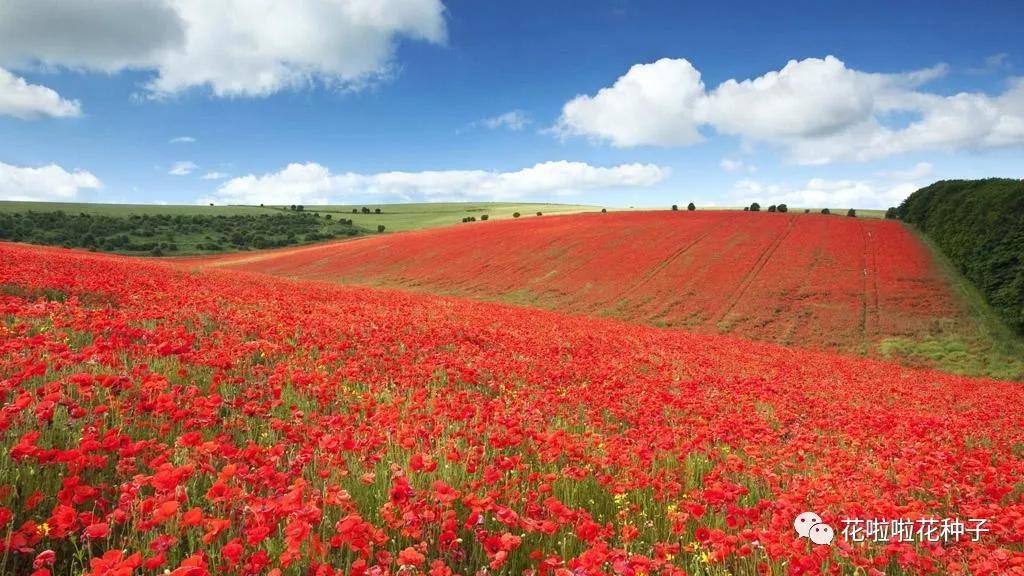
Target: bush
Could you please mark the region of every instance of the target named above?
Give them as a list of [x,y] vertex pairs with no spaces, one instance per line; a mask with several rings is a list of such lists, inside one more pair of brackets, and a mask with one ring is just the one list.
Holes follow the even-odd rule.
[[850,208],[847,213],[847,217],[856,217],[856,213],[855,209],[851,208]]
[[379,233],[383,233],[385,230],[385,226],[381,224],[377,226],[377,232]]
[[821,214],[826,215],[832,214],[831,213],[829,208],[824,208],[821,210]]
[[358,209],[354,208],[353,208],[351,212],[354,214],[357,214],[358,213]]
[[481,221],[487,221],[489,217],[487,214],[483,214],[480,218]]
[[513,214],[513,218],[518,218],[520,217],[520,213],[518,212],[514,212]]
[[331,214],[327,214],[323,217],[327,220],[331,220],[332,219],[332,215]]
[[746,206],[742,209],[745,211],[750,211],[750,207],[748,206]]
[[978,288],[995,311],[1013,329],[1024,335],[1024,182],[1013,179],[985,179],[940,181],[911,194],[895,211],[899,219],[915,226],[932,239],[951,261]]
[[690,211],[695,211],[696,209],[696,207],[694,203],[692,202],[690,202],[687,207],[687,210]]
[[374,210],[375,214],[379,214],[381,213],[381,209],[379,208],[377,208]]
[[606,208],[602,208],[601,211],[601,213],[607,213],[607,209]]
[[749,210],[752,211],[757,212],[755,211],[760,211],[760,205],[756,202],[755,202],[750,205]]
[[804,213],[807,214],[811,213],[810,212],[810,209],[804,209]]
[[885,219],[889,219],[889,220],[898,218],[897,210],[895,207],[891,207],[889,208],[888,208],[885,214]]
[[678,206],[675,204],[674,203],[671,207],[671,210],[674,211],[678,211]]
[[537,213],[536,211],[536,216],[541,216],[543,215],[542,212],[538,211]]
[[783,213],[784,213],[788,212],[788,208],[786,204],[782,203],[784,204],[779,204],[777,207],[777,211]]
[[776,212],[777,208],[776,205],[770,205],[767,210],[767,212],[772,212],[772,213]]

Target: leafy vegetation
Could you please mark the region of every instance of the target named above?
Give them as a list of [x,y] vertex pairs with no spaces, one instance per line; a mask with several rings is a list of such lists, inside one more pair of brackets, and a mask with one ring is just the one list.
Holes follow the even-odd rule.
[[209,215],[203,214],[135,214],[124,216],[82,213],[75,214],[59,211],[0,212],[0,240],[59,246],[125,254],[178,255],[283,247],[357,235],[362,232],[348,219],[336,219],[298,210],[291,214],[277,213]]
[[900,219],[917,227],[933,241],[959,270],[978,287],[988,303],[1015,332],[1024,333],[1024,182],[1010,179],[940,181],[913,193],[896,209]]

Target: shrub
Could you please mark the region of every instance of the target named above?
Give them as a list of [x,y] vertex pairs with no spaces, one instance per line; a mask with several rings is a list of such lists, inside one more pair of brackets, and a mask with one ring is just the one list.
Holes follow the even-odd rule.
[[746,206],[742,209],[745,211],[749,211],[750,209],[750,207],[748,206]]
[[385,226],[381,224],[380,223],[377,227],[377,232],[379,233],[383,233],[385,230]]
[[538,211],[537,213],[536,211],[536,216],[541,216],[543,215],[542,212]]
[[323,217],[327,220],[331,220],[332,219],[332,215],[331,214],[327,214]]
[[351,212],[354,214],[357,214],[358,213],[358,209],[354,208],[353,208]]
[[607,213],[607,209],[606,208],[602,208],[601,211],[601,213]]
[[777,211],[783,213],[788,212],[788,208],[786,204],[782,203],[784,204],[779,204],[777,207]]
[[377,208],[373,211],[377,214],[379,214],[381,213],[381,209],[379,208]]
[[810,212],[810,209],[804,209],[804,213],[807,214],[811,213]]
[[481,221],[487,221],[489,217],[487,214],[483,214],[480,218]]
[[777,210],[777,209],[776,205],[770,205],[767,210],[767,212],[776,212]]
[[760,207],[759,203],[755,202],[750,205],[749,210],[752,211],[757,212],[755,211],[760,211]]
[[696,207],[694,203],[692,202],[690,202],[687,207],[687,210],[690,211],[695,211],[696,209]]
[[674,203],[671,207],[671,210],[674,211],[678,211],[678,206],[675,204]]
[[520,217],[520,213],[518,212],[514,212],[513,214],[513,218],[518,218]]
[[897,219],[898,217],[897,210],[895,207],[892,207],[888,208],[885,214],[885,219]]
[[855,209],[851,208],[850,208],[847,213],[847,217],[856,217],[856,213]]
[[831,213],[829,208],[824,208],[821,210],[821,214],[828,215]]

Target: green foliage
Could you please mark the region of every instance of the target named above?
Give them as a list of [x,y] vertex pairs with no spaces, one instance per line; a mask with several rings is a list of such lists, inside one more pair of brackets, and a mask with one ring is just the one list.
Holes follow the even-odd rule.
[[826,215],[832,214],[831,213],[829,208],[824,208],[821,210],[821,214]]
[[847,213],[847,216],[850,217],[856,217],[856,210],[852,208],[850,208]]
[[348,219],[335,220],[316,218],[309,214],[300,214],[302,207],[297,206],[281,213],[252,215],[230,214],[221,215],[187,214],[135,214],[127,216],[113,216],[86,213],[70,214],[63,211],[39,212],[0,212],[0,240],[129,254],[158,256],[280,247],[360,234]]
[[674,211],[678,211],[678,205],[674,204],[671,206],[671,210]]
[[378,225],[377,227],[377,231],[378,233],[382,233],[384,232],[386,228],[385,225]]
[[514,218],[518,218],[520,217],[520,213],[518,212],[514,212],[513,215]]
[[779,204],[777,207],[777,211],[783,213],[789,212],[788,211],[788,207],[787,205],[783,203],[784,204]]
[[773,213],[777,211],[777,206],[775,205],[770,205],[767,210],[767,212],[769,212]]
[[690,211],[695,211],[696,209],[696,207],[694,203],[692,202],[690,202],[687,207],[687,210]]
[[759,203],[755,202],[753,202],[749,207],[750,212],[751,211],[760,211],[760,207]]
[[885,215],[885,219],[898,219],[898,213],[896,207],[891,207],[886,210]]
[[1013,330],[1024,334],[1024,182],[1010,179],[940,181],[915,192],[905,200],[896,211],[900,219],[917,227],[934,241],[960,271],[977,286],[987,301]]

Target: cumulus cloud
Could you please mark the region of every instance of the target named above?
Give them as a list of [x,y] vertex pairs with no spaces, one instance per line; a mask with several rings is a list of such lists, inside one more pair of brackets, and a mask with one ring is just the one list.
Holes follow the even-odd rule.
[[55,91],[45,86],[32,84],[0,67],[0,115],[7,115],[22,119],[32,119],[45,116],[61,118],[66,117],[76,117],[81,115],[80,103],[76,100],[68,100],[63,98]]
[[478,121],[474,124],[490,129],[495,129],[504,128],[513,131],[520,131],[526,128],[532,121],[528,114],[521,110],[513,110],[505,113]]
[[[1008,89],[997,97],[979,93],[963,93],[947,96],[922,91],[922,85],[948,72],[944,65],[898,74],[869,73],[852,69],[833,56],[788,62],[783,68],[749,80],[728,80],[707,91],[698,72],[686,59],[663,59],[651,64],[635,65],[612,85],[593,96],[578,96],[565,104],[554,130],[563,136],[582,135],[610,142],[613,146],[686,146],[701,141],[700,128],[706,127],[742,138],[746,142],[764,142],[784,148],[795,163],[821,164],[839,160],[868,160],[919,150],[976,148],[1024,145],[1024,79],[1011,79]],[[903,126],[893,119],[902,115],[913,119]]]
[[190,161],[180,161],[175,163],[174,163],[168,173],[169,175],[180,176],[191,174],[198,166],[194,163]]
[[99,179],[89,172],[80,170],[69,172],[55,163],[39,167],[21,167],[0,162],[0,200],[27,201],[47,201],[52,200],[65,201],[75,199],[79,191],[87,189],[99,189],[102,185]]
[[157,74],[145,87],[151,96],[164,97],[197,87],[208,87],[217,97],[265,96],[284,89],[303,87],[315,82],[348,89],[359,88],[390,73],[396,44],[401,37],[442,44],[447,37],[442,0],[232,0],[96,0],[89,2],[70,2],[59,0],[9,0],[0,6],[0,65],[19,67],[35,65],[113,72],[129,69],[152,70]]
[[196,143],[196,138],[189,136],[182,136],[178,137],[171,138],[168,142],[172,144],[183,143]]
[[510,172],[475,170],[456,170],[362,174],[350,172],[334,174],[327,168],[317,163],[291,164],[279,172],[233,178],[220,186],[212,197],[199,200],[233,204],[318,204],[343,203],[354,198],[376,197],[433,201],[467,199],[508,200],[570,195],[589,190],[653,186],[668,176],[668,170],[651,164],[626,164],[610,167],[599,167],[579,162],[553,161]]
[[695,111],[700,102],[706,95],[700,73],[686,60],[664,58],[653,63],[635,65],[611,86],[600,90],[594,96],[580,95],[565,104],[554,130],[562,136],[583,135],[608,141],[616,147],[628,147],[641,145],[674,146],[694,144],[703,139],[699,131]]

